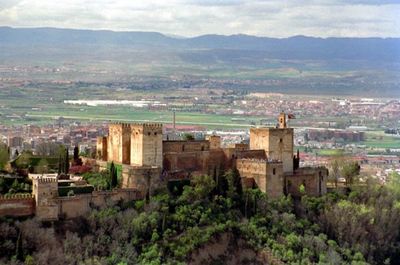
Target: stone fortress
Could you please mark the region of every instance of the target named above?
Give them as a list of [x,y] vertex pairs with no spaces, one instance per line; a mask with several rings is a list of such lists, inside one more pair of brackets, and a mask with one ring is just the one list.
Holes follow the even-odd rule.
[[93,207],[98,208],[105,207],[111,203],[141,199],[155,188],[165,184],[169,181],[173,181],[190,178],[197,175],[214,175],[218,172],[236,168],[241,176],[242,184],[248,187],[257,187],[271,197],[276,197],[289,194],[296,197],[301,195],[300,186],[304,187],[304,193],[313,196],[319,196],[327,192],[326,183],[329,171],[324,167],[300,167],[299,153],[294,154],[294,128],[288,128],[285,113],[280,113],[276,128],[250,128],[250,144],[239,143],[232,147],[222,148],[220,136],[210,135],[204,140],[173,140],[163,139],[163,128],[161,124],[136,124],[118,123],[110,124],[108,136],[97,138],[97,159],[84,159],[85,163],[89,164],[96,170],[103,170],[108,168],[112,162],[121,169],[121,187],[110,191],[97,191],[69,196],[60,196],[59,189],[65,181],[70,181],[75,186],[86,185],[79,180],[60,180],[56,174],[38,175],[30,175],[33,186],[32,196],[15,196],[0,197],[0,216],[21,216],[36,215],[40,220],[53,221],[62,218],[72,218],[88,213]]
[[294,155],[294,129],[287,126],[287,117],[286,113],[280,113],[276,128],[250,128],[250,144],[237,144],[233,147],[221,148],[221,138],[216,135],[210,135],[204,140],[173,140],[163,139],[163,133],[162,124],[137,124],[117,123],[109,125],[109,135],[105,137],[99,137],[97,143],[97,155],[99,160],[95,161],[100,168],[106,168],[107,163],[114,163],[122,166],[122,188],[136,189],[144,193],[152,187],[156,187],[166,181],[189,178],[193,176],[206,174],[211,175],[215,172],[225,171],[235,168],[239,171],[243,184],[252,187],[257,187],[262,191],[273,197],[290,194],[294,196],[301,196],[299,187],[303,184],[306,194],[316,196],[326,193],[326,182],[329,171],[324,167],[315,167],[299,168],[299,154]]

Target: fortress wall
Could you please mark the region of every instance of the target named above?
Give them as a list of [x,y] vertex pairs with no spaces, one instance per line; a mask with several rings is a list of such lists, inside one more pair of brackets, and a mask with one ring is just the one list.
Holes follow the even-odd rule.
[[237,158],[248,158],[261,159],[265,159],[267,158],[264,150],[239,150],[235,152]]
[[84,194],[67,197],[61,197],[58,199],[59,205],[59,214],[66,218],[73,218],[81,216],[86,214],[90,212],[93,207],[104,208],[117,202],[121,200],[126,201],[130,201],[140,199],[144,197],[141,193],[136,190],[132,189],[116,189],[111,191],[95,191],[91,194]]
[[206,140],[208,140],[210,144],[210,149],[217,149],[221,148],[221,137],[216,135],[210,135],[206,137]]
[[35,212],[35,201],[33,196],[31,195],[11,195],[9,196],[0,196],[0,217],[6,216],[13,217],[30,216],[34,214]]
[[306,194],[312,196],[319,196],[327,193],[326,183],[328,176],[328,170],[324,167],[320,167],[316,168],[301,168],[297,170],[292,174],[285,175],[285,180],[286,192],[294,196],[301,196],[299,188],[302,185],[304,185]]
[[100,160],[107,161],[107,141],[108,141],[107,137],[97,137],[96,152],[96,157]]
[[269,162],[265,160],[253,159],[237,159],[236,166],[242,178],[253,178],[257,186],[261,191],[266,192],[269,196],[273,197],[277,197],[283,194],[283,186],[284,182],[283,177],[283,170],[282,163],[276,162]]
[[267,150],[269,145],[269,132],[270,132],[269,128],[250,128],[250,143],[249,145],[251,150],[258,150],[260,149]]
[[238,159],[236,162],[236,166],[239,172],[241,177],[246,178],[252,178],[254,179],[256,184],[259,188],[261,191],[266,192],[267,182],[266,184],[267,178],[267,165],[265,160],[260,160],[242,159]]
[[226,169],[229,167],[224,152],[220,149],[213,149],[215,150],[205,151],[182,152],[180,153],[168,153],[164,154],[163,166],[165,170],[169,172],[180,171],[190,173],[193,175],[199,175],[206,174],[211,175],[214,170],[214,168],[219,170],[220,166]]
[[249,150],[249,144],[241,143],[236,143],[234,146],[235,149],[239,151],[239,150],[242,151]]
[[90,194],[81,194],[83,195],[78,195],[67,197],[61,197],[58,199],[59,205],[59,215],[68,219],[69,218],[73,218],[84,215],[90,211],[90,204],[92,195]]
[[284,173],[283,164],[278,162],[269,162],[267,166],[267,188],[266,188],[268,196],[275,198],[283,195],[284,193]]
[[205,151],[209,151],[210,149],[210,142],[207,140],[194,140],[192,141],[163,141],[163,151],[164,153],[177,152],[186,152]]
[[132,166],[124,165],[122,171],[122,189],[136,189],[141,192],[146,192],[149,184],[151,185],[151,188],[155,188],[159,187],[159,186],[162,181],[161,171],[161,167],[136,167]]

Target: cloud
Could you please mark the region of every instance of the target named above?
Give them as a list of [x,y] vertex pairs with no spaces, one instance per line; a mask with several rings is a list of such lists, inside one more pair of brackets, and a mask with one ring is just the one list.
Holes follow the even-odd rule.
[[186,36],[194,36],[204,34],[236,34],[240,33],[276,37],[284,37],[296,35],[304,35],[325,37],[334,36],[343,36],[366,37],[370,36],[389,37],[400,37],[400,0],[355,0],[351,1],[341,0],[206,0],[151,0],[141,1],[121,0],[117,1],[107,0],[65,0],[61,1],[47,0],[0,0],[0,25],[20,27],[39,27],[47,26],[51,27],[105,29],[124,31],[128,30],[155,31]]

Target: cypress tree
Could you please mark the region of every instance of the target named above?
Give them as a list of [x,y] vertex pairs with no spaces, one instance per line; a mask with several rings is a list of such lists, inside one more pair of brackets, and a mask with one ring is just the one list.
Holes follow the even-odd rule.
[[118,183],[117,176],[117,171],[113,162],[112,162],[110,166],[110,187],[111,189],[116,187]]
[[68,148],[66,148],[65,155],[65,172],[63,173],[68,174],[69,172],[69,153]]
[[73,157],[74,161],[77,161],[79,158],[79,150],[78,146],[75,146],[74,148]]
[[22,261],[24,261],[23,251],[22,244],[22,232],[20,231],[18,235],[17,241],[16,244],[16,256],[17,260]]
[[62,171],[62,158],[60,153],[58,163],[58,175],[61,175]]

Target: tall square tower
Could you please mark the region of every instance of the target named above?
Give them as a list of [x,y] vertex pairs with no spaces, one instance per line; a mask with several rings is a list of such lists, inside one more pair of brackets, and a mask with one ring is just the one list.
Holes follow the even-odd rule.
[[294,132],[293,128],[286,128],[286,115],[282,113],[279,117],[279,122],[277,128],[250,128],[250,149],[253,150],[261,149],[265,150],[268,159],[278,160],[282,161],[283,165],[283,173],[293,173],[293,160]]
[[126,164],[130,164],[130,154],[131,128],[129,124],[123,123],[117,123],[113,124],[110,124],[109,129],[109,134],[108,138],[107,149],[108,161],[118,163]]
[[130,164],[134,165],[145,166],[155,166],[162,167],[162,124],[131,124],[131,141],[130,139],[131,147],[130,153],[131,155],[130,160]]

